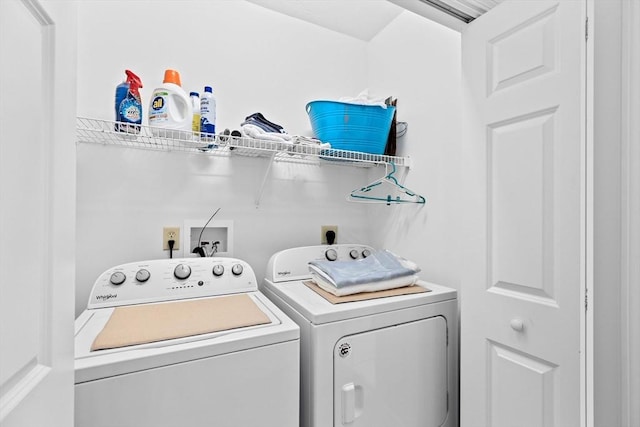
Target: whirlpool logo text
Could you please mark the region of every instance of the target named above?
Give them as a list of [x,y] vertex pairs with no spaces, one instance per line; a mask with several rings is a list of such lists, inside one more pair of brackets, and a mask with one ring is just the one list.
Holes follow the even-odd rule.
[[96,295],[96,300],[100,301],[104,301],[103,302],[108,300],[117,298],[117,294],[106,294],[104,295]]

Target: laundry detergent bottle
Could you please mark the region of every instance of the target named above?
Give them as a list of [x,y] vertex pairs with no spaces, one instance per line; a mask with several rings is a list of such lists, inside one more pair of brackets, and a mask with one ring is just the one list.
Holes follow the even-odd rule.
[[115,118],[116,122],[115,127],[115,131],[139,134],[142,121],[142,104],[139,89],[143,87],[140,79],[136,74],[129,70],[125,70],[127,80],[116,87],[115,98]]
[[149,125],[153,134],[156,136],[171,137],[176,138],[181,136],[182,132],[173,132],[173,130],[187,132],[191,134],[192,129],[193,111],[189,95],[182,89],[181,85],[180,74],[176,70],[167,69],[164,74],[164,80],[162,85],[153,91],[149,108]]

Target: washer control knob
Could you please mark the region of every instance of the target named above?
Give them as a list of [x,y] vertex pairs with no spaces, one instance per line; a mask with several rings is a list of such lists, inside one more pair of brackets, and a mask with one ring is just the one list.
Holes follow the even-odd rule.
[[240,276],[243,272],[243,266],[240,264],[234,264],[232,267],[232,271],[233,275],[238,276]]
[[123,272],[117,271],[112,274],[110,278],[110,283],[114,285],[120,285],[125,282],[126,278],[126,276]]
[[365,258],[371,255],[371,251],[367,249],[364,249],[362,252],[362,256]]
[[326,260],[333,261],[337,260],[338,256],[338,254],[336,250],[334,249],[328,249],[325,253]]
[[354,250],[351,250],[349,254],[352,259],[354,259],[354,260],[358,258],[359,254],[357,250],[353,249]]
[[220,264],[218,264],[213,267],[213,274],[218,277],[223,275],[224,273],[224,266]]
[[143,283],[150,279],[150,273],[148,270],[144,269],[140,269],[136,274],[136,280],[139,282]]
[[174,271],[174,275],[177,279],[181,279],[183,280],[188,278],[191,274],[191,268],[187,265],[183,264],[179,264],[175,267]]

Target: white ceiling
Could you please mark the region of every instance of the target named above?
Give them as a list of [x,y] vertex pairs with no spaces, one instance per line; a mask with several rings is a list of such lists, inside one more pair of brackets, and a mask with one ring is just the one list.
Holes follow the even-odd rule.
[[[306,21],[337,32],[351,36],[364,41],[369,41],[399,15],[403,10],[407,9],[455,29],[460,30],[465,24],[459,17],[466,16],[468,20],[476,18],[498,4],[501,0],[247,0],[250,2],[280,13]],[[451,14],[459,16],[454,18]]]
[[253,3],[289,16],[297,18],[343,34],[349,35],[364,41],[369,41],[400,14],[404,9],[386,0],[247,0]]

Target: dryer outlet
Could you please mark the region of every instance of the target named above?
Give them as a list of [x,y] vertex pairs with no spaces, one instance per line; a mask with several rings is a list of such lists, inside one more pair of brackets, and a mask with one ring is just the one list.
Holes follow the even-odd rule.
[[321,228],[321,244],[338,244],[338,225],[322,225]]
[[170,250],[169,246],[168,241],[173,239],[174,243],[173,250],[176,250],[180,248],[180,227],[163,227],[163,250]]

